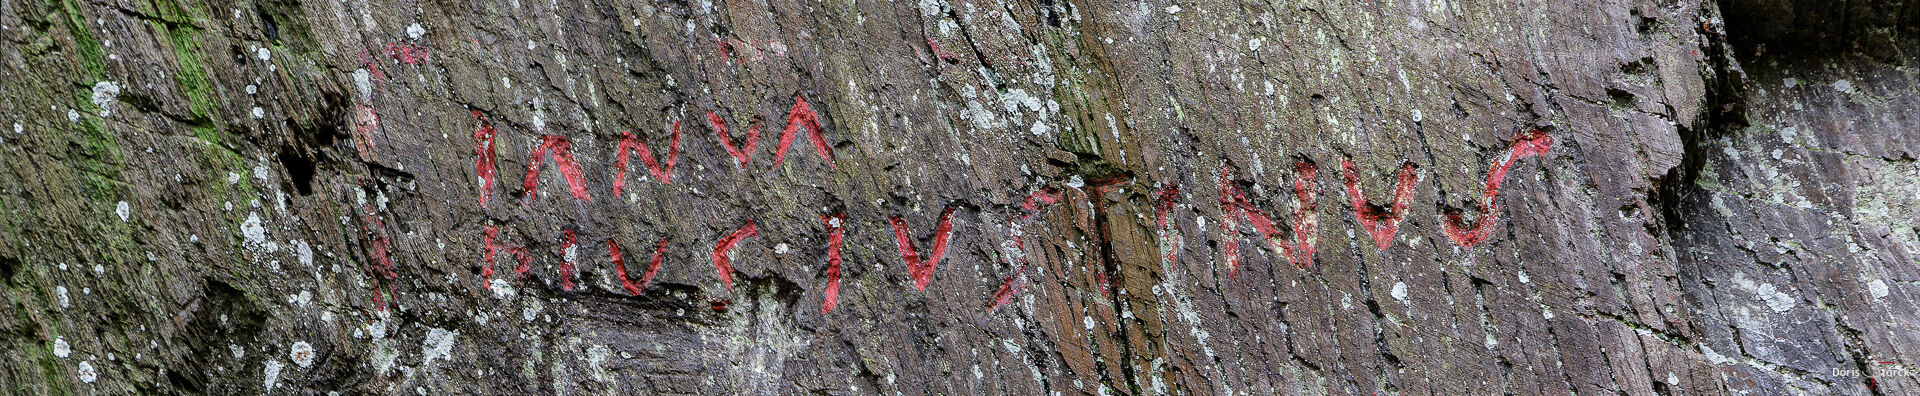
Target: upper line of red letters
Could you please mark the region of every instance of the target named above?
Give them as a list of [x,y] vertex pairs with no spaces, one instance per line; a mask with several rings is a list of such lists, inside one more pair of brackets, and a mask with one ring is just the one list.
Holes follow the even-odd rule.
[[[1292,185],[1295,195],[1289,236],[1276,225],[1277,221],[1259,208],[1231,181],[1232,168],[1223,166],[1217,179],[1222,219],[1217,223],[1227,237],[1221,248],[1231,278],[1240,266],[1238,227],[1243,220],[1255,230],[1279,256],[1303,269],[1313,261],[1318,239],[1318,165],[1301,160],[1294,164],[1295,175]],[[1518,160],[1547,154],[1555,139],[1539,129],[1517,132],[1506,151],[1492,162],[1472,221],[1467,221],[1462,213],[1447,213],[1442,224],[1451,242],[1463,247],[1474,247],[1490,238],[1499,210],[1497,196],[1507,173]],[[1391,197],[1383,201],[1370,200],[1360,187],[1357,166],[1348,158],[1341,163],[1346,198],[1360,225],[1379,249],[1389,248],[1425,173],[1409,161],[1401,164]],[[903,216],[890,216],[900,255],[917,290],[925,290],[944,254],[951,235],[953,207],[948,205],[939,218],[929,250],[919,250]],[[577,201],[593,200],[565,136],[545,135],[531,148],[524,184],[523,206],[535,198],[541,165],[550,158],[568,185],[568,191]],[[1004,304],[1023,286],[1027,263],[1016,227],[1064,197],[1064,190],[1045,188],[1028,196],[1017,214],[1009,218],[1008,260],[1018,268],[1007,277],[989,304],[992,309]],[[637,156],[654,180],[670,185],[680,150],[680,124],[675,121],[665,159],[656,158],[652,149],[630,132],[623,132],[616,154],[613,194],[620,195],[625,186],[629,156]],[[775,151],[774,167],[778,169],[800,129],[806,129],[816,151],[832,166],[834,158],[816,114],[804,98],[796,97]],[[480,203],[484,208],[490,201],[496,171],[495,128],[481,112],[472,112],[480,127],[473,132]],[[844,212],[820,216],[829,231],[827,281],[821,313],[830,312],[838,303]],[[1178,194],[1177,188],[1168,185],[1157,194],[1156,219],[1159,244],[1175,243],[1174,249],[1161,249],[1168,271],[1178,261],[1179,225],[1168,220]],[[611,239],[604,241],[622,287],[632,295],[640,295],[660,269],[667,240],[661,239],[652,253],[643,277],[637,284],[629,278],[620,245]],[[753,123],[741,141],[734,140],[721,116],[708,111],[706,119],[721,144],[743,169],[749,164],[760,136],[760,125]],[[731,251],[738,243],[758,235],[758,227],[750,220],[718,241],[711,255],[718,277],[730,291],[732,285]],[[483,283],[491,279],[496,254],[502,250],[513,254],[518,262],[515,272],[523,277],[529,271],[529,257],[524,247],[507,247],[498,241],[498,228],[490,225],[484,228]],[[574,286],[575,234],[569,229],[562,241],[561,288],[571,291]],[[375,258],[385,258],[384,247],[376,242]]]

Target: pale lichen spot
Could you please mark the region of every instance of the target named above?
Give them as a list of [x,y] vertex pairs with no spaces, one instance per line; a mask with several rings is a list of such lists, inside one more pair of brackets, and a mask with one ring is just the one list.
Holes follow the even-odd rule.
[[102,118],[110,116],[113,108],[121,89],[116,83],[109,81],[99,81],[92,88],[92,95],[91,100],[93,104],[101,109],[99,115]]
[[362,98],[370,98],[372,95],[372,79],[368,70],[364,68],[360,68],[353,71],[352,76],[356,89],[360,94]]
[[84,361],[79,363],[76,370],[76,377],[81,381],[85,383],[92,383],[96,381],[98,377],[98,373],[95,368],[91,365],[90,361]]
[[241,230],[245,243],[250,247],[258,248],[262,247],[268,243],[266,232],[263,222],[256,212],[249,214],[248,218],[241,224]]
[[301,367],[313,367],[313,344],[307,344],[304,339],[299,342],[294,342],[294,344],[288,353],[288,358],[293,359],[295,364]]
[[494,279],[489,282],[489,288],[497,299],[507,299],[515,296],[515,291],[511,284],[502,279]]
[[424,340],[422,353],[423,357],[422,367],[428,366],[435,360],[450,356],[452,347],[454,342],[454,338],[458,336],[458,332],[454,332],[438,328],[431,328]]
[[306,242],[302,240],[295,240],[290,242],[296,252],[299,262],[303,265],[311,266],[313,263],[314,254],[310,245]]
[[277,384],[280,372],[284,369],[284,365],[276,360],[265,362],[264,373],[264,385],[267,390],[272,390]]

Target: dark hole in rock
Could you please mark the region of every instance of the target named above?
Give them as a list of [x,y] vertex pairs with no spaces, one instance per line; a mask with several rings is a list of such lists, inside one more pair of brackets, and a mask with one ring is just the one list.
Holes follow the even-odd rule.
[[291,180],[299,196],[306,196],[312,194],[312,182],[316,169],[315,162],[307,156],[300,153],[288,146],[283,146],[277,156]]

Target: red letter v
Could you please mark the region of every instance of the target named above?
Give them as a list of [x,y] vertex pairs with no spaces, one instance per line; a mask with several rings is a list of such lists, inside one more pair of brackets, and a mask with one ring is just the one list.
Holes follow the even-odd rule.
[[1343,160],[1343,172],[1349,200],[1356,216],[1362,227],[1372,238],[1377,246],[1382,250],[1386,250],[1392,243],[1399,224],[1404,218],[1405,213],[1413,198],[1415,189],[1424,176],[1411,162],[1403,162],[1395,186],[1390,208],[1370,203],[1360,187],[1357,168],[1349,157]]
[[890,219],[895,231],[899,251],[908,268],[910,276],[914,281],[917,290],[923,290],[930,283],[933,271],[945,253],[952,227],[951,218],[955,208],[949,205],[942,213],[934,235],[934,239],[931,251],[927,256],[921,256],[915,247],[906,222],[902,216],[894,215]]
[[760,137],[760,127],[757,122],[750,124],[749,130],[744,139],[744,143],[738,147],[729,133],[724,119],[712,111],[708,111],[707,116],[709,124],[716,133],[723,147],[739,164],[743,169],[749,162]]

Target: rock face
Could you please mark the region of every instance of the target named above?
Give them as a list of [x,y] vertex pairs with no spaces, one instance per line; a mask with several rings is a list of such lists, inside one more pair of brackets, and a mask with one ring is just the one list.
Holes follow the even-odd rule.
[[1231,394],[1920,394],[1920,164],[1920,72],[1911,69],[1920,5],[1769,0],[1258,2],[915,1],[617,2],[252,2],[69,0],[0,3],[0,351],[0,387],[24,394],[786,394]]

